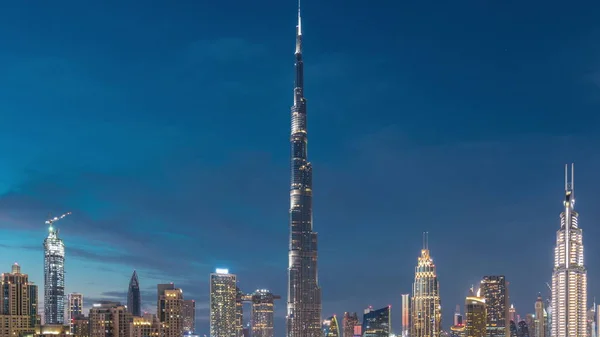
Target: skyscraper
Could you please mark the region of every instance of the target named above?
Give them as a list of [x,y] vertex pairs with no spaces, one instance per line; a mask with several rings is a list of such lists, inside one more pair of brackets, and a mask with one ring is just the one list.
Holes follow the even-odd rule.
[[516,315],[516,309],[515,309],[513,304],[511,304],[509,310],[509,321],[513,321],[516,325],[518,323]]
[[193,334],[195,331],[195,300],[184,300],[182,304],[183,306],[182,310],[183,320],[183,329],[185,334]]
[[226,269],[216,269],[216,272],[210,275],[210,337],[236,337],[237,331],[236,298],[237,300],[236,275],[232,274]]
[[535,337],[545,337],[546,335],[545,328],[546,324],[544,302],[541,294],[539,294],[535,303],[535,316],[534,320],[535,324]]
[[352,313],[346,312],[344,313],[343,322],[343,337],[352,337],[354,336],[354,332],[355,326],[359,325],[359,322],[358,317],[356,312]]
[[571,181],[568,180],[568,164],[565,168],[565,192],[564,209],[560,216],[560,228],[557,232],[553,275],[552,276],[552,337],[586,337],[587,286],[587,280],[586,269],[584,265],[584,254],[582,236],[582,231],[578,226],[578,214],[574,209],[575,200],[574,191],[574,164],[571,168]]
[[289,260],[288,273],[287,333],[287,337],[321,337],[321,290],[318,284],[317,259],[317,233],[313,231],[312,196],[312,166],[307,157],[307,134],[306,101],[304,94],[304,79],[302,49],[302,32],[300,10],[298,5],[298,22],[296,32],[294,103],[291,109],[291,176],[289,221],[290,220]]
[[408,337],[410,333],[410,294],[402,294],[402,325],[401,336],[404,337]]
[[168,284],[158,284],[157,287],[158,302],[157,307],[157,315],[161,325],[161,337],[181,337],[183,334],[183,292],[180,288],[175,288],[174,283]]
[[129,283],[127,297],[127,308],[128,312],[137,317],[141,317],[141,302],[140,287],[139,283],[138,276],[135,270],[134,270]]
[[44,318],[45,324],[64,324],[65,295],[64,291],[65,287],[65,275],[64,271],[65,251],[65,247],[63,242],[58,236],[58,230],[54,228],[52,219],[45,222],[49,224],[48,235],[43,244],[44,248]]
[[253,337],[274,337],[274,301],[281,298],[281,296],[272,294],[271,292],[265,289],[257,290],[251,295],[251,303],[252,307],[251,314],[251,328]]
[[486,329],[487,319],[485,298],[481,297],[479,290],[476,295],[472,287],[469,294],[466,298],[465,304],[466,326],[466,337],[481,337],[486,335]]
[[341,337],[340,334],[339,325],[337,319],[338,318],[334,315],[324,320],[323,325],[323,336],[326,337]]
[[242,337],[243,333],[243,327],[244,329],[243,322],[244,318],[243,309],[243,305],[244,299],[248,296],[243,293],[240,289],[236,287],[236,319],[235,317],[236,335],[238,337]]
[[502,275],[496,275],[494,276],[484,276],[481,282],[480,287],[481,295],[485,300],[487,316],[486,327],[486,336],[491,337],[510,337],[509,301],[506,278]]
[[29,307],[30,321],[31,321],[30,326],[35,327],[41,324],[40,320],[40,316],[38,310],[38,286],[33,283],[34,282],[29,282],[29,297],[30,303]]
[[413,286],[413,291],[411,317],[412,330],[411,337],[438,337],[441,331],[441,306],[439,288],[439,283],[436,273],[436,268],[428,248],[427,233],[424,233],[423,249],[421,251],[421,255],[418,259],[418,263],[415,269],[415,280]]
[[80,316],[83,315],[83,295],[79,293],[70,293],[68,296],[68,312],[69,324],[71,333],[74,333],[74,319]]
[[365,337],[389,337],[391,333],[391,305],[377,310],[374,310],[370,307],[365,310],[363,315],[362,336]]

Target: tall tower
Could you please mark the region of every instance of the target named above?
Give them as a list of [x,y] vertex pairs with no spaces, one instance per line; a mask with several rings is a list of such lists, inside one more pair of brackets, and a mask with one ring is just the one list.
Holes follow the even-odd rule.
[[557,232],[553,275],[552,276],[552,337],[586,337],[587,288],[587,280],[586,269],[584,265],[584,255],[582,237],[582,231],[578,226],[578,214],[574,209],[575,200],[574,191],[574,164],[571,164],[571,180],[568,179],[568,165],[565,166],[565,192],[564,209],[560,216],[560,228]]
[[408,337],[410,333],[410,294],[402,294],[402,323],[401,336],[404,337]]
[[184,300],[182,303],[183,328],[185,335],[193,334],[195,331],[195,320],[196,316],[195,311],[195,300]]
[[336,315],[334,315],[323,321],[323,336],[326,337],[341,337],[340,332],[338,321]]
[[226,269],[218,269],[210,275],[210,337],[236,337],[237,331],[237,298],[236,275],[232,274]]
[[486,336],[491,337],[510,337],[509,301],[508,291],[505,276],[501,275],[494,275],[492,276],[484,276],[481,282],[480,288],[481,294],[485,301],[487,314],[486,329]]
[[545,320],[545,314],[544,301],[540,293],[537,298],[535,305],[535,316],[534,320],[535,328],[535,336],[531,337],[546,337],[545,329],[546,325]]
[[48,231],[48,235],[43,244],[44,250],[44,318],[45,324],[64,324],[65,295],[65,275],[64,271],[65,251],[65,247],[63,241],[58,236],[58,230],[50,223]]
[[252,336],[257,337],[274,337],[274,300],[282,298],[281,296],[272,294],[271,292],[265,289],[257,290],[251,296],[252,305],[251,316],[251,322]]
[[183,324],[183,292],[180,288],[175,288],[174,283],[168,284],[157,284],[157,291],[158,298],[157,309],[157,315],[161,324],[161,337],[181,337],[184,331]]
[[373,310],[371,306],[364,311],[362,327],[362,337],[389,337],[391,334],[391,305],[377,310]]
[[34,331],[30,314],[31,308],[30,292],[28,278],[28,274],[22,274],[19,264],[15,263],[12,267],[10,273],[2,273],[0,276],[0,307],[0,336],[16,336],[28,334],[33,334]]
[[307,137],[306,100],[304,96],[301,17],[300,12],[300,3],[298,3],[298,22],[296,32],[295,69],[294,103],[291,109],[291,177],[289,218],[290,222],[287,317],[287,337],[321,337],[321,290],[318,284],[317,261],[317,233],[313,231],[312,196],[312,166],[307,157]]
[[137,317],[141,317],[141,302],[140,287],[139,283],[138,276],[135,270],[134,270],[129,283],[127,297],[127,308],[128,312]]
[[415,269],[415,280],[413,286],[413,291],[411,317],[412,330],[411,337],[438,337],[441,332],[441,308],[439,288],[439,282],[437,278],[435,265],[429,251],[427,233],[424,233],[423,248],[421,251],[421,255],[418,259],[418,263]]

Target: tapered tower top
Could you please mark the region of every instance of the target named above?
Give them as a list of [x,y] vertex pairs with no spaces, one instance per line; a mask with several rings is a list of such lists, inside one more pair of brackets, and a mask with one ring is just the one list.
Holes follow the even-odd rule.
[[569,175],[568,164],[565,165],[565,199],[564,203],[565,207],[574,207],[575,202],[574,191],[574,163],[572,163],[571,166],[571,172],[570,182],[569,179]]
[[298,21],[296,29],[296,47],[295,54],[301,54],[302,52],[302,28],[301,15],[300,0],[298,0]]

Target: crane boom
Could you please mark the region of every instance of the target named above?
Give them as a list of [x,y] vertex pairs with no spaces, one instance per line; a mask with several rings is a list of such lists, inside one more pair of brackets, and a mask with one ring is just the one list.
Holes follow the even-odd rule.
[[44,222],[47,223],[45,224],[51,225],[55,222],[60,220],[69,215],[73,213],[70,212],[68,212],[58,217],[50,218]]

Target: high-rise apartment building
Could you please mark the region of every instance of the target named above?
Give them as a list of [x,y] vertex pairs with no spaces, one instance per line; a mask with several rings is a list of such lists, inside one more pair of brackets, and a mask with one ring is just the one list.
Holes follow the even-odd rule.
[[21,273],[21,267],[16,263],[12,265],[11,273],[2,273],[0,280],[0,337],[11,337],[18,336],[22,334],[32,334],[34,331],[34,326],[32,325],[30,301],[30,292],[28,279],[28,275]]
[[507,283],[505,277],[502,275],[494,275],[492,276],[484,276],[480,285],[480,291],[482,296],[485,300],[487,316],[486,327],[486,336],[491,337],[510,337],[509,300]]
[[535,303],[535,315],[534,319],[535,329],[535,336],[531,337],[546,337],[546,333],[545,328],[546,328],[545,311],[544,302],[541,294],[539,294]]
[[93,304],[93,305],[89,312],[89,317],[90,337],[130,337],[130,324],[132,320],[132,317],[125,306],[117,302],[103,301],[102,302]]
[[146,314],[142,317],[132,316],[132,322],[130,325],[131,337],[160,337],[161,333],[161,324],[156,315],[150,314]]
[[74,322],[75,318],[83,315],[83,295],[79,293],[70,293],[68,296],[68,312],[69,324],[71,333],[75,332],[74,331]]
[[370,307],[364,311],[362,327],[362,337],[390,337],[391,333],[391,305],[377,310],[374,310]]
[[516,315],[516,309],[515,309],[513,304],[511,304],[509,310],[509,321],[512,321],[516,323],[514,324],[518,323]]
[[335,315],[328,318],[323,321],[323,336],[326,337],[341,337],[340,332],[338,321],[337,322],[337,318]]
[[476,295],[471,287],[469,295],[466,298],[465,304],[466,326],[465,332],[467,337],[482,337],[486,335],[487,318],[485,298],[482,297],[479,290]]
[[353,337],[354,335],[355,326],[359,325],[359,320],[356,312],[350,313],[345,311],[343,319],[343,337]]
[[193,334],[195,331],[195,300],[184,300],[183,303],[182,313],[183,317],[183,329],[185,334]]
[[62,240],[58,236],[58,230],[53,226],[53,222],[60,218],[55,218],[46,222],[49,226],[48,235],[43,244],[44,250],[44,320],[45,324],[64,324],[65,294],[65,273],[64,269],[65,257],[65,246]]
[[140,286],[138,276],[136,271],[134,270],[129,283],[127,297],[127,307],[128,311],[134,316],[141,317],[142,314],[141,309],[141,301]]
[[578,214],[574,209],[575,202],[574,189],[574,165],[571,165],[571,181],[568,180],[568,166],[565,167],[565,192],[564,209],[560,216],[560,228],[557,232],[553,275],[552,280],[552,337],[586,337],[587,285],[587,274],[584,262],[583,235],[578,225]]
[[458,326],[463,325],[463,318],[460,311],[460,305],[457,304],[454,316],[453,324],[454,326]]
[[89,317],[86,317],[82,315],[73,319],[72,324],[72,332],[71,332],[74,337],[90,337],[90,332]]
[[181,337],[183,334],[183,293],[181,289],[175,287],[173,283],[168,284],[161,284],[157,285],[158,302],[157,307],[157,315],[161,325],[161,337]]
[[274,337],[274,301],[281,298],[280,296],[272,294],[269,290],[261,289],[262,290],[257,290],[251,295],[251,303],[252,307],[251,314],[251,328],[253,337]]
[[317,247],[317,234],[313,229],[312,190],[312,164],[308,161],[307,150],[307,119],[306,100],[304,94],[304,79],[302,45],[303,38],[301,25],[300,6],[298,6],[298,21],[296,33],[294,103],[291,109],[291,175],[289,219],[290,223],[289,252],[288,282],[287,325],[287,337],[321,337],[321,290],[318,284]]
[[236,275],[232,274],[226,269],[216,269],[215,273],[210,274],[210,337],[236,337],[237,333],[237,304],[238,290],[236,284]]
[[411,337],[438,337],[441,332],[441,303],[440,298],[439,283],[436,272],[436,268],[428,248],[427,233],[424,233],[424,244],[415,271],[415,280],[413,284],[413,294],[411,302],[411,320],[412,328]]
[[402,323],[401,336],[404,337],[408,337],[410,333],[410,294],[403,294],[401,295],[402,301],[402,318],[401,325]]

